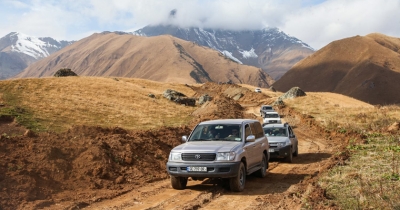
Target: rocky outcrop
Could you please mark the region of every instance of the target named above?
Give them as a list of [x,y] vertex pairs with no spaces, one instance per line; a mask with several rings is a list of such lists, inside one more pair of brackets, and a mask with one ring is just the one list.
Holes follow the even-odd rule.
[[306,93],[298,87],[294,87],[292,88],[284,94],[277,99],[279,99],[283,100],[286,99],[295,98],[299,97],[306,96]]
[[179,104],[183,104],[189,106],[195,106],[196,102],[196,99],[194,98],[190,98],[188,97],[184,94],[174,90],[168,89],[164,91],[163,96],[169,100]]
[[61,77],[74,76],[78,76],[77,74],[70,69],[64,68],[65,69],[61,69],[57,71],[54,75],[54,77]]

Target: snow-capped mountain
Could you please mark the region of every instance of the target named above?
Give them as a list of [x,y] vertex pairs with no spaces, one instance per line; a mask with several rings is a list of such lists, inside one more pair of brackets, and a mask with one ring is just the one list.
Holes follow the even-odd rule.
[[5,36],[0,39],[0,79],[5,79],[17,74],[21,72],[25,68],[32,63],[36,61],[46,57],[55,52],[74,42],[72,41],[58,41],[52,38],[48,37],[39,38],[30,36],[20,33],[16,32],[12,32]]
[[278,79],[292,67],[296,63],[314,52],[311,47],[297,38],[289,36],[277,28],[267,28],[260,30],[250,30],[236,31],[226,30],[204,29],[195,27],[187,28],[182,28],[171,25],[158,25],[156,26],[147,26],[131,33],[141,36],[154,36],[167,34],[189,41],[218,50],[227,57],[239,63],[259,67],[271,75],[274,79]]

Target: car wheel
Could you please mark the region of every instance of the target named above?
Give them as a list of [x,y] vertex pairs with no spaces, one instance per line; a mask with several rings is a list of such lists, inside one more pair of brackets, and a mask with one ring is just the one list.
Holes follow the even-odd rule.
[[257,176],[262,177],[260,178],[264,178],[266,176],[267,172],[266,173],[267,169],[267,165],[268,165],[267,159],[265,155],[266,154],[263,154],[262,163],[261,162],[262,166],[257,172]]
[[240,163],[240,164],[238,173],[236,177],[230,178],[230,188],[232,191],[239,192],[243,191],[245,186],[246,176],[246,171],[243,162]]
[[292,163],[293,161],[293,150],[291,146],[288,154],[288,155],[285,160],[287,161],[285,162]]
[[176,177],[172,176],[170,177],[171,181],[171,184],[174,189],[181,190],[185,189],[187,185],[188,178],[186,177]]
[[294,153],[293,152],[293,156],[297,157],[298,155],[298,143],[296,146],[296,149]]

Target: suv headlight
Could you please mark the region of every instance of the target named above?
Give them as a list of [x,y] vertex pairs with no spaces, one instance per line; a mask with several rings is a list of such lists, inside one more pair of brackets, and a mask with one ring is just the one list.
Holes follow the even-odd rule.
[[169,156],[169,160],[172,161],[180,161],[182,160],[181,153],[177,152],[171,152]]
[[231,161],[234,160],[236,153],[232,151],[233,152],[221,152],[217,153],[216,161],[217,160],[227,160]]
[[287,138],[284,142],[280,142],[276,144],[278,145],[276,146],[281,147],[287,146],[291,144],[291,141],[288,139]]

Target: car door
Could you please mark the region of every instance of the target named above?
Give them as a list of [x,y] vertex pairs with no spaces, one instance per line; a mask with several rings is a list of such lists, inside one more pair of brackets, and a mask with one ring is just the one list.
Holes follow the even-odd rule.
[[265,147],[266,142],[265,141],[265,137],[261,124],[258,122],[254,122],[252,123],[251,124],[251,129],[253,134],[256,137],[254,154],[256,161],[255,159],[256,164],[257,164],[261,163],[262,159],[263,151]]
[[[252,142],[245,142],[244,149],[246,152],[246,157],[248,168],[248,169],[253,167],[257,164],[256,160],[257,160],[254,154],[255,154],[257,149],[256,144],[257,146],[256,141]],[[251,128],[250,123],[246,123],[244,126],[244,137],[245,141],[246,139],[249,135],[253,135]]]
[[289,125],[288,127],[289,137],[292,144],[293,151],[294,150],[298,147],[297,145],[298,143],[297,138],[294,133],[291,127]]

